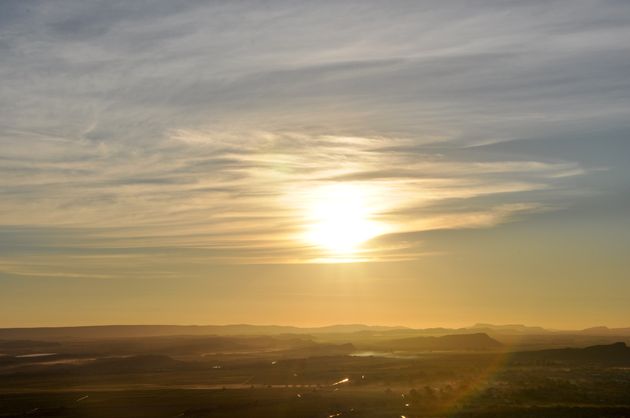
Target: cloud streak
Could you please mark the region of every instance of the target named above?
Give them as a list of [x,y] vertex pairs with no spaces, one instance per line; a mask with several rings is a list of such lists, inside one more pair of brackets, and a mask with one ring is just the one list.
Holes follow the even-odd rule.
[[[325,254],[306,245],[300,238],[305,228],[305,214],[313,203],[313,190],[333,184],[352,184],[367,188],[375,218],[385,221],[395,233],[450,228],[488,227],[502,222],[512,214],[544,206],[544,202],[512,202],[522,193],[560,187],[567,176],[573,176],[580,167],[572,162],[472,162],[454,161],[442,154],[380,151],[385,146],[391,147],[407,143],[409,139],[320,136],[268,132],[230,133],[186,130],[172,132],[170,136],[136,158],[129,156],[112,164],[109,158],[75,161],[14,163],[11,167],[15,174],[5,192],[14,194],[0,206],[5,225],[36,225],[81,229],[86,238],[79,244],[85,248],[200,248],[214,251],[232,261],[250,262],[265,253],[272,262],[308,261],[322,258]],[[468,211],[463,203],[481,197],[491,199],[483,206]],[[433,214],[430,208],[441,203],[449,207]],[[384,195],[392,197],[383,205]]]
[[[597,185],[588,181],[615,159],[592,160],[571,154],[575,141],[593,143],[585,132],[626,131],[630,101],[628,5],[617,1],[499,2],[397,2],[386,10],[380,2],[340,2],[333,4],[272,2],[265,6],[246,2],[174,5],[166,1],[145,5],[141,2],[83,3],[68,0],[55,3],[8,2],[0,6],[0,16],[5,16],[0,33],[2,92],[0,103],[0,227],[13,237],[21,236],[20,227],[59,231],[63,239],[26,244],[1,268],[30,275],[12,266],[57,252],[69,258],[84,250],[103,255],[136,250],[146,258],[165,251],[192,263],[200,257],[209,263],[263,263],[310,262],[328,257],[325,251],[302,242],[305,206],[312,190],[331,184],[355,184],[369,188],[374,207],[373,216],[389,226],[389,235],[365,244],[365,259],[400,260],[428,253],[419,243],[395,242],[397,236],[437,229],[489,228],[538,212],[570,207],[576,195],[590,195]],[[559,152],[545,152],[555,138],[563,138]],[[518,143],[536,144],[524,153]],[[64,231],[75,231],[67,240]]]

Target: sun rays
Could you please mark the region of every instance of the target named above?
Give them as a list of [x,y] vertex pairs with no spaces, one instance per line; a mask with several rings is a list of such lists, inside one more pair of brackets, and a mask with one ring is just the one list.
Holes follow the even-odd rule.
[[352,184],[333,184],[316,189],[312,194],[311,201],[307,210],[307,223],[304,238],[308,243],[324,249],[331,257],[347,257],[356,254],[364,243],[372,238],[385,233],[388,229],[387,225],[374,219],[376,215],[376,207],[374,203],[375,193],[368,188]]

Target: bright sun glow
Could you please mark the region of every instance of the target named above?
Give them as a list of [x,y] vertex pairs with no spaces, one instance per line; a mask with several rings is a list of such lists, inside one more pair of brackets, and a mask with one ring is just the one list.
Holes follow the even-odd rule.
[[306,235],[306,240],[312,244],[322,247],[337,255],[345,255],[355,253],[364,242],[384,232],[384,225],[371,219],[374,215],[374,210],[371,204],[367,191],[361,187],[349,184],[324,187],[313,194],[313,202],[308,209],[309,224]]

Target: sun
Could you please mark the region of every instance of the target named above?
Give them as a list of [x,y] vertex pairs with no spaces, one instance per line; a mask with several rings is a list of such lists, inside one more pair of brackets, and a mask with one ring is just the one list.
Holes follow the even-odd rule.
[[313,198],[308,209],[308,223],[305,238],[309,243],[325,249],[335,255],[347,255],[357,252],[362,244],[384,232],[384,225],[374,220],[374,208],[370,201],[370,195],[366,189],[352,184],[339,184],[323,187],[313,192]]

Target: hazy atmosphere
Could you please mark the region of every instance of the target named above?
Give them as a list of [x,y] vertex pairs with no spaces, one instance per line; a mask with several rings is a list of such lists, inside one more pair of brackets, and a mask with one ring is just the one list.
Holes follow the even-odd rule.
[[478,322],[515,323],[577,329],[598,325],[630,326],[630,76],[630,1],[265,1],[60,1],[2,1],[0,10],[0,327],[118,324],[277,324],[316,326],[338,323],[413,326],[470,326]]

